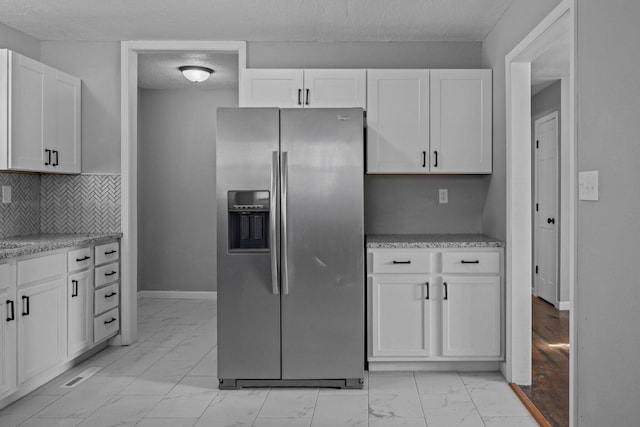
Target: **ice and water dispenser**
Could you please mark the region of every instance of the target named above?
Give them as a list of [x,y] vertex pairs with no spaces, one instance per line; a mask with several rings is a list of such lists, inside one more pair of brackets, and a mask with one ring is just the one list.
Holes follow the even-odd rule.
[[228,191],[228,201],[229,251],[244,251],[267,250],[269,247],[269,220],[270,208],[269,191]]

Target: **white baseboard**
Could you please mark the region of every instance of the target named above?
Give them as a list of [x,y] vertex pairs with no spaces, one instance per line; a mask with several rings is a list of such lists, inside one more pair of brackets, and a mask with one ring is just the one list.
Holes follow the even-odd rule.
[[380,371],[452,371],[465,372],[478,371],[482,372],[499,371],[501,362],[497,361],[454,361],[450,362],[444,361],[431,361],[427,362],[369,362],[369,372]]
[[138,299],[147,298],[177,299],[189,299],[212,300],[217,300],[217,291],[199,291],[201,292],[193,291],[138,291]]
[[559,301],[558,309],[562,311],[569,311],[571,307],[571,305],[570,301]]

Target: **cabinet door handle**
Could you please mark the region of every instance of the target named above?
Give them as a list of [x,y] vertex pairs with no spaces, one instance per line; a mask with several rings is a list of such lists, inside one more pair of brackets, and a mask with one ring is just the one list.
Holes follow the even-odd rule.
[[298,89],[298,105],[302,105],[301,94],[302,96],[302,89]]
[[59,165],[59,160],[58,162],[59,157],[59,153],[58,150],[54,150],[52,151],[55,157],[55,159],[52,164],[54,167]]
[[82,262],[87,260],[91,258],[90,256],[85,256],[82,258],[76,258],[76,262]]
[[444,300],[448,300],[448,286],[446,282],[443,283],[444,289]]
[[112,297],[118,294],[114,292],[110,292],[112,293],[105,295],[105,299],[111,298]]
[[78,295],[78,281],[76,280],[72,280],[72,293],[71,297],[77,297]]
[[106,325],[114,322],[118,319],[112,317],[110,320],[105,320],[104,323]]
[[430,291],[429,282],[427,282],[425,283],[426,287],[426,293],[425,300],[429,300],[430,298]]
[[111,276],[117,274],[117,272],[116,271],[112,271],[108,273],[105,273],[105,276]]
[[438,167],[438,151],[434,151],[434,157],[435,159],[434,163],[434,167]]
[[426,151],[422,151],[422,166],[423,168],[426,167]]
[[49,149],[45,149],[45,152],[47,156],[47,159],[44,164],[46,166],[51,165],[51,150]]
[[309,97],[310,89],[306,89],[306,92],[305,105],[309,105]]
[[393,264],[411,264],[411,260],[401,261],[393,260]]
[[116,251],[118,250],[112,250],[104,252],[105,255],[110,255],[118,252]]
[[22,298],[23,304],[23,308],[22,315],[24,316],[28,316],[30,313],[29,301],[29,297],[23,295]]
[[[7,309],[7,316],[6,320],[7,322],[16,320],[15,319],[15,312],[14,301],[10,300],[8,300],[6,301]],[[9,311],[9,306],[11,307]]]
[[479,264],[479,260],[475,260],[471,261],[461,260],[461,263],[464,264]]

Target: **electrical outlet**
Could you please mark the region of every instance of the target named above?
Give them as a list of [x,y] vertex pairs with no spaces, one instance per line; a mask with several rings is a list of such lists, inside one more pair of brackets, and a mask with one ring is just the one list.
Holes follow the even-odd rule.
[[448,190],[446,189],[439,189],[439,202],[440,204],[444,204],[448,203]]
[[11,186],[2,186],[2,203],[11,203],[12,199]]

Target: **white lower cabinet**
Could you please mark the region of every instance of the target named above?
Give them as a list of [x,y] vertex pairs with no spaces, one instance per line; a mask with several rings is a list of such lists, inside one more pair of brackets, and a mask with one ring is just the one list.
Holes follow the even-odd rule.
[[374,316],[374,321],[372,327],[372,355],[377,356],[428,356],[430,352],[430,330],[431,320],[429,278],[422,276],[400,275],[377,275],[372,280],[372,300]]
[[0,374],[0,398],[15,391],[16,387],[16,351],[15,347],[16,339],[16,296],[15,277],[12,272],[12,265],[3,263],[0,267]]
[[93,326],[92,322],[93,314],[93,294],[92,271],[88,270],[69,275],[67,282],[67,293],[68,315],[67,329],[68,333],[67,350],[68,357],[73,357],[81,353],[91,347],[93,343]]
[[500,278],[496,276],[474,276],[470,277],[454,276],[443,276],[442,323],[442,356],[475,356],[498,357],[501,353],[500,321],[501,305]]
[[22,383],[31,378],[63,362],[66,356],[66,287],[64,278],[59,278],[51,281],[31,286],[18,290],[18,352],[18,384]]
[[369,362],[480,361],[498,361],[503,359],[502,340],[502,248],[463,249],[437,248],[415,249],[369,249],[367,259],[369,315]]

